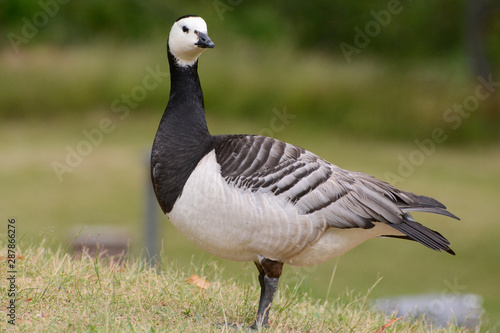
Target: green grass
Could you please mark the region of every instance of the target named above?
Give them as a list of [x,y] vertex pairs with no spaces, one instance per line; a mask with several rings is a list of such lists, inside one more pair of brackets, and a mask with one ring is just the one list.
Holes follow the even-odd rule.
[[[325,300],[333,267],[338,266],[329,297],[341,297],[348,289],[358,293],[368,289],[381,277],[383,277],[371,294],[371,298],[424,293],[475,293],[483,296],[486,312],[484,319],[486,327],[497,327],[500,316],[500,295],[497,286],[497,278],[499,274],[497,245],[500,241],[494,208],[500,198],[500,181],[497,168],[499,162],[498,147],[475,146],[463,147],[439,146],[435,152],[399,187],[438,198],[463,220],[457,221],[438,216],[418,214],[418,220],[446,235],[451,241],[457,256],[434,252],[414,243],[391,239],[382,239],[369,241],[336,260],[318,266],[306,268],[285,267],[281,285],[294,285],[300,282],[300,292],[307,293],[315,299]],[[116,129],[105,136],[101,144],[93,149],[71,173],[64,174],[62,183],[58,180],[51,166],[52,161],[64,161],[67,145],[75,147],[83,138],[81,130],[94,128],[101,118],[111,116],[97,111],[84,118],[70,117],[47,121],[11,121],[2,124],[0,132],[0,145],[3,155],[0,165],[0,208],[5,224],[8,217],[17,217],[18,238],[29,244],[37,244],[48,238],[48,247],[67,246],[74,235],[75,226],[113,225],[122,227],[130,233],[130,252],[132,257],[138,257],[143,247],[143,208],[145,185],[148,180],[146,153],[151,144],[160,113],[155,116],[132,114],[125,120],[116,120]],[[411,144],[393,143],[342,137],[322,131],[299,130],[303,123],[298,118],[277,135],[281,139],[301,145],[348,169],[361,170],[381,178],[387,170],[396,172],[398,165],[397,155],[406,155],[416,148]],[[192,264],[200,268],[206,260],[217,260],[191,244],[162,217],[160,235],[165,261],[174,261],[186,271]],[[229,121],[209,116],[209,124],[214,133],[234,132],[248,133],[257,132],[268,124]],[[256,271],[251,263],[240,263],[220,260],[220,267],[224,267],[224,277],[246,282],[255,281]],[[456,290],[449,289],[450,284],[459,286]]]
[[[220,267],[212,261],[197,269],[191,267],[190,272],[179,268],[171,262],[162,259],[159,268],[153,268],[140,260],[129,259],[120,264],[111,263],[103,258],[86,256],[74,258],[61,249],[51,250],[43,245],[21,246],[15,250],[21,257],[16,260],[18,274],[16,280],[18,295],[16,306],[16,326],[12,326],[2,319],[0,326],[1,331],[24,332],[223,332],[248,331],[245,327],[251,325],[254,319],[258,294],[257,282],[247,284],[223,277]],[[314,299],[298,290],[297,285],[282,285],[279,289],[270,312],[270,329],[265,332],[375,332],[396,317],[388,317],[372,310],[368,291],[356,292],[347,292],[338,297],[322,301]],[[384,332],[464,332],[465,330],[454,327],[443,329],[433,329],[420,320],[412,323],[399,320],[388,327]],[[200,289],[185,280],[195,272],[211,283],[207,289]],[[237,324],[241,329],[236,330],[218,326],[219,322]],[[1,284],[0,293],[6,294],[5,284]],[[3,269],[0,276],[4,282],[7,276]],[[4,249],[6,245],[3,240],[0,244]]]

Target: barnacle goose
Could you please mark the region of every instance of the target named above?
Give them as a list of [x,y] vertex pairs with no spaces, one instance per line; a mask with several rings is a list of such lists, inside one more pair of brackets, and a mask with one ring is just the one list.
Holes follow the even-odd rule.
[[205,21],[200,16],[188,15],[180,18],[174,23],[169,35],[167,46],[171,77],[171,87],[169,101],[161,120],[152,148],[151,165],[151,177],[157,199],[163,211],[172,223],[189,239],[204,250],[222,258],[239,261],[254,261],[258,269],[261,292],[257,316],[253,328],[267,325],[270,308],[284,264],[306,266],[319,264],[347,252],[368,239],[384,236],[410,239],[438,251],[442,250],[454,254],[447,239],[440,234],[416,222],[408,212],[415,211],[440,214],[457,219],[444,205],[432,198],[403,191],[363,173],[344,170],[302,148],[268,137],[253,135],[210,135],[206,124],[203,95],[197,70],[198,58],[206,49],[215,47],[208,35]]

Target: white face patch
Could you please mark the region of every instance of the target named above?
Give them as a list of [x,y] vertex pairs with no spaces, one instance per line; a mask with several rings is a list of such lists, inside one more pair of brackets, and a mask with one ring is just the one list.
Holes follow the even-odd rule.
[[198,32],[207,33],[207,26],[205,21],[201,17],[195,16],[184,18],[175,22],[170,32],[168,44],[171,52],[177,60],[177,63],[182,66],[193,65],[197,59],[205,49],[196,45],[199,39]]

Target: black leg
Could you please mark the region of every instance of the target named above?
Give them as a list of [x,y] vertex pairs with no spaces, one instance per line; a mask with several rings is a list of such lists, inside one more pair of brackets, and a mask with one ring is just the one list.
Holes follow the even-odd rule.
[[259,302],[258,313],[261,313],[261,309],[263,309],[263,303],[265,296],[266,287],[264,278],[265,276],[265,275],[264,271],[260,271],[258,276],[259,282],[261,289],[260,297]]
[[279,278],[269,278],[266,276],[264,276],[264,280],[265,288],[264,292],[261,292],[261,297],[258,310],[257,317],[255,322],[252,326],[253,329],[257,329],[260,327],[264,327],[268,325],[269,312],[278,284]]
[[268,325],[269,313],[270,308],[277,288],[280,275],[281,275],[283,263],[264,258],[259,262],[255,262],[256,265],[259,271],[259,281],[261,288],[261,292],[257,316],[255,322],[252,326],[252,329],[257,329],[260,327],[264,327]]

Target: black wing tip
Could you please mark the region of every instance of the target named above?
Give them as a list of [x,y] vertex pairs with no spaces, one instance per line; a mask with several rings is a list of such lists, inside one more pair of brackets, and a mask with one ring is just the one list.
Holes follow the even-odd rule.
[[404,211],[419,211],[438,214],[446,216],[460,221],[461,219],[452,213],[448,211],[445,205],[439,201],[431,197],[423,195],[418,195],[411,192],[402,191],[400,192],[404,194],[410,198],[413,202],[402,200],[405,204],[405,205],[401,207]]
[[457,254],[450,248],[447,249],[445,249],[446,252],[454,256]]
[[439,208],[446,209],[446,207],[444,204],[437,200],[431,197],[423,195],[417,195],[413,194],[417,197],[421,204],[424,204],[425,206]]
[[[449,217],[459,221],[462,220],[457,216],[445,209],[446,207],[442,209],[440,208],[433,210],[427,210],[426,212],[437,214]],[[415,211],[417,211],[416,209]],[[423,211],[425,211],[424,209]]]

